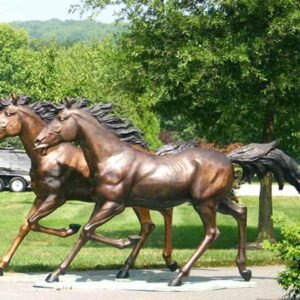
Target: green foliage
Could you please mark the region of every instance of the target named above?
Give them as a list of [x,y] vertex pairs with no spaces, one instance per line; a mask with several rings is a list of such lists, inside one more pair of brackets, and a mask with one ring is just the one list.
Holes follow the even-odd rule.
[[15,30],[9,26],[4,24],[0,24],[0,95],[7,94],[11,93],[14,80],[14,74],[19,71],[22,66],[20,63],[19,56],[25,48],[26,50],[28,40],[27,35],[24,31],[19,31]]
[[101,43],[95,44],[77,44],[67,49],[60,50],[57,62],[57,70],[59,87],[61,96],[68,95],[73,97],[80,96],[84,96],[97,102],[110,102],[114,104],[115,111],[121,116],[132,120],[137,127],[142,130],[146,139],[150,144],[153,149],[159,146],[158,138],[159,130],[159,123],[157,118],[151,110],[153,103],[151,96],[137,91],[138,83],[141,79],[138,72],[138,67],[128,59],[126,56],[109,38]]
[[8,148],[12,147],[16,149],[24,149],[23,144],[20,139],[19,137],[9,137],[11,138],[7,138],[1,141],[0,142],[0,148]]
[[123,4],[121,15],[129,20],[129,30],[124,33],[122,47],[129,55],[130,59],[140,66],[140,73],[144,80],[139,82],[141,90],[152,92],[155,98],[156,108],[162,119],[169,121],[166,129],[178,131],[180,136],[182,126],[194,129],[194,134],[206,139],[226,144],[236,141],[245,143],[266,141],[276,138],[279,147],[298,156],[300,146],[299,131],[299,120],[300,64],[299,60],[300,30],[299,22],[300,18],[299,0],[242,0],[170,1],[84,0],[80,10],[96,12],[109,4]]
[[63,21],[55,19],[44,21],[17,21],[8,23],[15,28],[27,30],[32,44],[34,45],[36,39],[51,42],[55,37],[55,39],[59,45],[63,45],[70,46],[77,42],[83,42],[100,41],[109,36],[117,35],[125,29],[125,24],[104,24],[91,19],[85,20],[69,20]]
[[288,223],[286,219],[282,217],[275,217],[274,220],[275,224],[279,226],[281,232],[283,237],[281,241],[274,244],[266,243],[265,248],[274,252],[286,265],[286,269],[278,274],[278,283],[285,289],[289,291],[289,295],[291,299],[296,299],[297,295],[300,295],[300,223]]
[[18,94],[26,94],[37,100],[47,99],[53,101],[61,101],[65,96],[74,97],[86,97],[95,102],[113,102],[117,114],[132,121],[142,131],[145,138],[152,148],[158,148],[159,144],[158,136],[160,129],[157,117],[151,110],[154,104],[151,94],[139,92],[139,81],[143,80],[139,73],[139,65],[129,60],[127,56],[110,38],[98,43],[78,43],[68,47],[62,47],[54,40],[46,44],[42,42],[36,43],[34,48],[29,47],[27,37],[24,32],[5,25],[0,28],[0,46],[3,42],[3,51],[0,55],[0,65],[3,75],[0,79],[0,96],[5,97],[14,92]]
[[[175,132],[174,136],[179,139],[188,139],[194,137],[200,137],[206,141],[227,144],[238,141],[244,143],[277,140],[277,147],[298,158],[300,146],[299,130],[300,58],[299,54],[300,36],[300,5],[298,0],[236,0],[174,1],[82,0],[79,9],[93,13],[110,4],[122,4],[121,16],[128,21],[127,29],[117,40],[109,39],[100,43],[74,44],[69,48],[61,47],[53,42],[45,45],[35,44],[32,49],[22,49],[13,61],[4,67],[9,68],[11,80],[5,81],[7,86],[1,94],[10,93],[9,88],[41,98],[60,99],[65,96],[85,96],[97,101],[109,101],[114,103],[118,112],[130,117],[143,131],[153,147],[157,147],[159,143],[157,136],[161,125],[163,129]],[[160,124],[155,116],[159,115]]]

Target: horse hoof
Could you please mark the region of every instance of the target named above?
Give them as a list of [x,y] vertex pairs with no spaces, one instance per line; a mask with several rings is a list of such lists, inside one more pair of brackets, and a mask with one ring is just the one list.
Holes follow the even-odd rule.
[[132,235],[128,237],[128,239],[131,243],[133,245],[137,244],[140,240],[141,238],[141,236],[136,235]]
[[250,281],[251,277],[252,277],[252,273],[251,270],[245,270],[241,272],[241,274],[242,278],[246,281]]
[[3,276],[4,274],[3,268],[0,268],[0,276]]
[[119,278],[122,279],[120,278],[124,279],[129,277],[129,272],[126,270],[121,269],[118,273],[117,272],[116,278]]
[[69,224],[69,228],[71,229],[74,234],[78,232],[81,226],[82,225],[76,224]]
[[45,281],[49,283],[59,282],[59,277],[54,275],[51,273],[46,277]]
[[171,280],[168,284],[168,286],[174,287],[176,286],[180,286],[182,285],[182,281],[181,278],[175,277],[175,278]]
[[169,270],[173,272],[177,270],[178,269],[178,265],[176,261],[173,262],[169,265],[168,266]]

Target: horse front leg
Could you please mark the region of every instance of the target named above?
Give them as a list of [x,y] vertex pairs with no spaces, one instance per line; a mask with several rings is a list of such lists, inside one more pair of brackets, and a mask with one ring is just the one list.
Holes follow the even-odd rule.
[[15,239],[4,257],[0,263],[0,276],[3,276],[3,273],[4,269],[8,267],[10,262],[18,248],[22,242],[29,232],[30,231],[30,227],[27,220],[34,213],[35,213],[39,206],[41,205],[42,201],[40,198],[36,197],[32,206],[29,212],[28,213],[26,218],[21,225],[19,229],[19,231]]
[[[143,245],[149,236],[153,232],[155,225],[152,221],[150,215],[150,210],[146,208],[142,208],[134,207],[134,210],[138,218],[141,225],[141,232],[140,234],[141,238],[139,242],[135,246],[126,261],[124,266],[118,273],[116,277],[119,278],[129,278],[129,269],[133,267],[137,257]],[[165,232],[165,241],[163,253],[163,257],[168,267],[171,271],[176,271],[178,266],[176,261],[173,261],[172,256],[172,223],[173,209],[171,208],[160,210],[160,213],[164,216]]]
[[[79,238],[71,251],[64,261],[60,265],[56,270],[47,276],[46,281],[49,282],[55,282],[59,280],[59,276],[64,273],[75,257],[88,240],[94,240],[103,242],[101,235],[100,240],[97,238],[95,239],[96,236],[100,236],[94,233],[97,227],[104,224],[115,216],[121,213],[125,209],[124,205],[113,201],[106,201],[100,208],[96,203],[96,205],[88,223],[84,226]],[[124,240],[118,245],[120,246],[124,245]]]
[[129,269],[133,267],[135,263],[137,257],[143,245],[147,239],[154,229],[155,225],[152,221],[150,215],[149,209],[145,208],[135,207],[132,208],[137,216],[140,223],[141,224],[140,239],[135,246],[130,254],[121,270],[117,273],[116,277],[119,278],[128,278],[129,276]]
[[219,231],[216,226],[216,211],[217,209],[214,204],[206,203],[207,204],[194,205],[195,209],[199,214],[204,226],[206,234],[204,240],[200,244],[198,248],[189,260],[180,270],[178,274],[174,279],[169,282],[169,286],[181,286],[183,278],[185,278],[189,276],[192,267],[195,263],[203,254],[207,249],[211,243],[217,239],[219,235]]
[[64,197],[54,194],[47,197],[33,214],[28,218],[28,222],[30,230],[37,232],[39,232],[57,236],[62,237],[67,237],[77,233],[81,226],[77,224],[70,224],[69,229],[61,228],[63,229],[58,229],[46,227],[39,224],[39,221],[53,212],[65,203]]

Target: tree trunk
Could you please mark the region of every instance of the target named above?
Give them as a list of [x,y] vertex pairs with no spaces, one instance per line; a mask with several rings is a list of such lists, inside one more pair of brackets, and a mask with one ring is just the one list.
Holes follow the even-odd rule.
[[258,229],[258,236],[256,241],[257,247],[260,247],[262,242],[265,240],[269,240],[271,242],[275,241],[273,233],[272,209],[272,173],[268,173],[261,179],[260,184],[259,206]]
[[[272,174],[268,173],[261,179],[260,184],[259,206],[258,227],[258,233],[256,243],[259,248],[264,240],[268,240],[271,242],[275,241],[273,232],[272,209]],[[265,122],[263,132],[263,142],[269,142],[273,141],[275,137],[274,134],[274,111],[268,110],[265,115]]]

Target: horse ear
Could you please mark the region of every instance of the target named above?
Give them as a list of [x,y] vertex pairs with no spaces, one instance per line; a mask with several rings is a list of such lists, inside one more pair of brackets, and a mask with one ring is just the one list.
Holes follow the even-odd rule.
[[67,108],[69,108],[67,109],[71,108],[74,103],[74,101],[68,97],[65,97],[64,100],[66,107]]
[[27,96],[21,96],[20,98],[19,96],[18,103],[20,105],[26,105],[30,103],[31,99],[31,97]]
[[13,105],[17,105],[18,103],[19,97],[14,93],[11,94],[12,103]]

